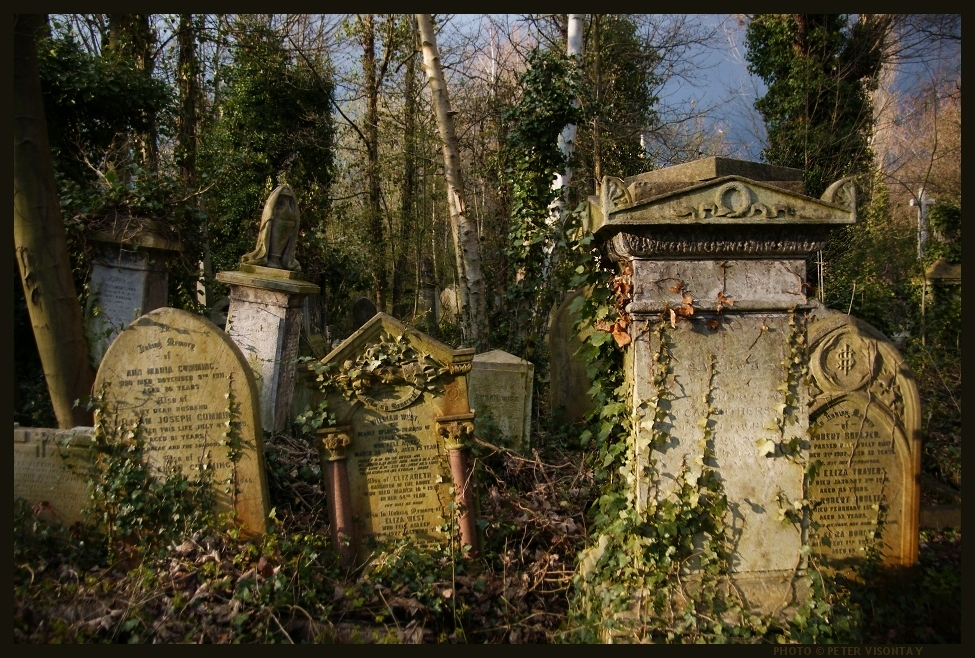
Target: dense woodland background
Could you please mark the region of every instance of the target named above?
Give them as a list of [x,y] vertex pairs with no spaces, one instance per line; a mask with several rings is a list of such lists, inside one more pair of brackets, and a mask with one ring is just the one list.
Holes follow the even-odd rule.
[[[54,14],[17,17],[15,32],[15,139],[46,124],[46,137],[32,153],[15,150],[15,190],[32,189],[39,205],[15,208],[15,421],[27,426],[67,426],[86,417],[69,403],[85,395],[82,361],[88,356],[84,340],[44,337],[31,307],[45,270],[60,267],[53,249],[36,250],[36,244],[63,244],[71,280],[62,279],[57,308],[71,308],[48,325],[83,337],[91,254],[88,237],[111,217],[142,217],[162,221],[185,248],[170,272],[170,305],[211,316],[225,290],[213,277],[253,248],[263,202],[274,187],[287,182],[297,194],[302,220],[297,257],[306,279],[322,287],[321,308],[332,340],[351,333],[351,303],[359,296],[453,345],[505,349],[536,364],[535,463],[497,456],[485,458],[496,524],[539,528],[520,554],[496,553],[525,580],[507,598],[521,603],[495,614],[482,641],[553,641],[577,551],[584,545],[587,501],[596,488],[579,427],[560,427],[548,407],[546,325],[550,310],[590,275],[605,288],[611,276],[581,234],[576,209],[607,175],[623,177],[711,155],[734,157],[761,149],[763,162],[805,170],[807,194],[816,197],[841,176],[856,176],[860,218],[808,264],[810,286],[826,305],[866,320],[895,341],[915,371],[925,408],[924,473],[941,483],[961,489],[960,285],[924,284],[924,270],[937,260],[961,263],[961,131],[960,14],[730,15],[726,23],[745,30],[745,61],[763,90],[753,106],[754,143],[734,143],[712,123],[721,107],[674,102],[674,86],[709,84],[700,67],[703,54],[724,40],[719,23],[688,15],[583,15],[581,54],[571,55],[570,15],[433,16],[458,148],[465,218],[477,228],[462,255],[456,249],[457,208],[448,196],[442,143],[414,15]],[[299,434],[269,439],[269,461],[292,459],[272,480],[290,531],[326,522],[300,492],[313,497],[317,470]],[[144,622],[130,624],[117,616],[100,625],[61,624],[68,639],[150,639]],[[443,632],[432,639],[457,641],[457,601],[434,589],[413,599]],[[437,319],[421,315],[420,292],[427,285],[456,290],[460,308]],[[205,640],[262,639],[238,610],[199,636]],[[21,592],[20,641],[49,641],[61,636],[24,611],[37,589]],[[916,202],[922,189],[934,200],[926,249],[919,254]],[[466,576],[476,611],[496,581]],[[330,590],[337,610],[353,599],[368,609],[376,595]],[[264,638],[292,639],[282,623],[265,616]],[[322,639],[321,613],[305,621],[303,639]],[[564,482],[573,495],[558,502],[556,481],[574,469],[585,475]],[[951,642],[951,631],[938,630],[909,636]],[[549,598],[530,599],[543,581],[558,584]],[[475,259],[483,278],[477,294],[467,259]],[[567,125],[577,126],[572,148],[559,139]],[[930,541],[960,549],[960,535]],[[530,499],[519,518],[502,511]],[[54,371],[81,372],[72,383]]]

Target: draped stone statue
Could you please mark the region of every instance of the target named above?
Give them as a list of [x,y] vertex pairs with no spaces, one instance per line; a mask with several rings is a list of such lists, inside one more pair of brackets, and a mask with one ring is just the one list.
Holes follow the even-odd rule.
[[242,256],[241,264],[296,271],[301,269],[295,258],[295,254],[299,223],[299,213],[296,198],[290,186],[281,184],[271,193],[264,206],[255,250]]

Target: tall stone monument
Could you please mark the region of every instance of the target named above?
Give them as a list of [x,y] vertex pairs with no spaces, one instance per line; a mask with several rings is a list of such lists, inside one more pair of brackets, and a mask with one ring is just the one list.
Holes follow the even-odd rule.
[[848,316],[827,311],[807,296],[805,259],[824,247],[830,230],[856,222],[855,188],[848,178],[833,184],[819,200],[804,195],[799,170],[719,158],[709,158],[624,179],[604,177],[599,197],[590,197],[590,227],[608,257],[619,264],[622,324],[631,339],[624,355],[634,422],[633,498],[639,511],[652,517],[656,502],[677,495],[681,481],[694,482],[705,466],[714,471],[729,502],[726,530],[733,552],[728,565],[730,583],[749,609],[770,614],[804,597],[795,577],[806,565],[802,546],[808,542],[821,556],[840,558],[863,555],[879,534],[888,563],[909,564],[917,555],[919,428],[916,388],[903,360],[880,334]]
[[269,506],[263,455],[259,400],[253,374],[241,350],[222,330],[200,316],[172,308],[161,308],[139,318],[122,331],[106,352],[95,380],[95,393],[104,392],[105,422],[120,426],[141,422],[147,445],[148,462],[161,474],[173,465],[186,471],[202,464],[211,469],[219,511],[232,512],[248,535],[264,534]]
[[295,253],[299,224],[299,212],[295,197],[289,185],[280,185],[270,195],[264,207],[255,249],[242,257],[238,270],[221,272],[216,275],[217,280],[229,286],[230,305],[227,318],[226,331],[244,353],[257,380],[260,393],[262,422],[265,430],[279,432],[289,427],[299,341],[302,330],[302,315],[305,295],[320,293],[319,287],[301,279]]
[[94,248],[87,306],[89,347],[93,361],[98,363],[111,343],[122,329],[139,316],[168,304],[168,262],[182,250],[179,240],[168,231],[162,223],[149,219],[124,216],[112,212],[89,238]]
[[474,414],[469,407],[467,378],[475,349],[455,350],[380,312],[309,370],[307,375],[335,421],[316,432],[326,480],[333,539],[347,560],[368,558],[370,547],[377,541],[413,536],[420,543],[443,543],[453,535],[477,551],[476,504],[467,444],[473,431]]

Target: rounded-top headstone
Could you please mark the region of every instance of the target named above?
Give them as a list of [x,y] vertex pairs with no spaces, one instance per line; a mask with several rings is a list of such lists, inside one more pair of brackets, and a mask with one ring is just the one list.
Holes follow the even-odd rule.
[[[236,510],[236,519],[248,535],[264,534],[269,506],[263,459],[259,398],[253,375],[240,348],[222,330],[200,316],[172,308],[161,308],[136,319],[119,334],[104,356],[95,381],[95,393],[103,390],[107,423],[125,423],[141,419],[149,464],[161,473],[175,465],[187,473],[198,464],[208,464],[212,469],[218,512]],[[237,436],[227,436],[233,426]]]
[[378,312],[375,304],[369,298],[361,297],[354,302],[353,307],[353,324],[354,330],[358,330],[363,325]]

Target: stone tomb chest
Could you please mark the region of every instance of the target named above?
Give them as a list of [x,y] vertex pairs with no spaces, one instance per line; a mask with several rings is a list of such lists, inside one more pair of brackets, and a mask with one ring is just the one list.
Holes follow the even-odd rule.
[[684,481],[693,483],[705,467],[714,473],[728,498],[729,513],[724,521],[732,549],[728,565],[729,581],[748,608],[772,613],[804,596],[794,577],[805,567],[803,544],[832,559],[864,554],[876,536],[878,509],[885,511],[884,553],[891,564],[906,564],[916,559],[918,439],[916,390],[901,357],[879,334],[849,317],[829,312],[807,296],[805,260],[825,245],[830,229],[856,222],[855,190],[849,178],[834,184],[818,200],[802,194],[801,171],[712,157],[628,179],[604,178],[600,197],[590,197],[590,226],[609,258],[618,262],[621,321],[631,340],[625,349],[625,371],[632,385],[630,403],[634,417],[633,498],[638,510],[651,516],[659,501],[673,498]]
[[534,367],[531,363],[501,350],[495,350],[474,356],[472,370],[468,377],[470,404],[477,415],[475,430],[479,437],[483,436],[482,423],[488,418],[500,434],[503,447],[525,454],[529,451]]
[[370,546],[377,541],[413,536],[419,542],[445,542],[450,534],[459,533],[462,543],[477,547],[473,492],[464,441],[473,431],[473,414],[469,408],[467,375],[470,371],[474,349],[455,350],[410,328],[388,315],[379,312],[321,361],[314,363],[307,376],[320,391],[335,425],[327,425],[316,433],[325,472],[332,529],[339,548],[347,559],[368,557]]
[[95,392],[104,391],[105,421],[115,426],[141,422],[147,446],[148,460],[161,474],[174,465],[192,477],[191,470],[204,463],[212,468],[218,511],[233,511],[246,534],[257,535],[265,533],[269,503],[263,457],[259,399],[252,372],[241,351],[222,330],[203,318],[179,309],[161,308],[137,319],[120,333],[104,356],[95,381]]
[[87,496],[87,476],[90,465],[88,448],[93,428],[81,427],[65,430],[46,428],[24,428],[14,424],[14,499],[23,498],[29,505],[36,506],[44,518],[68,525],[83,520],[83,506]]

